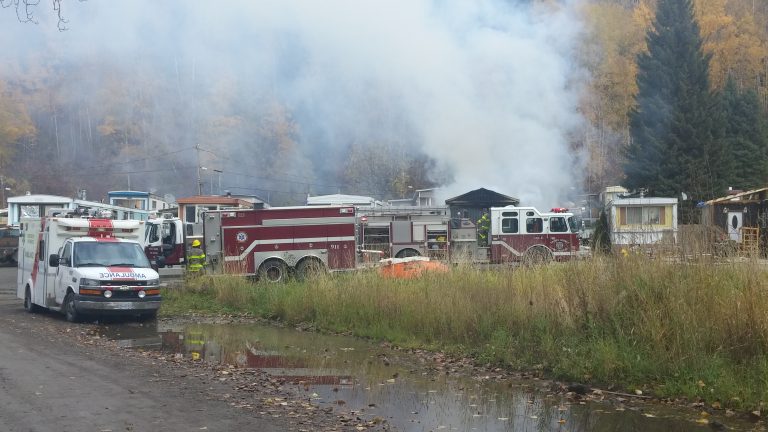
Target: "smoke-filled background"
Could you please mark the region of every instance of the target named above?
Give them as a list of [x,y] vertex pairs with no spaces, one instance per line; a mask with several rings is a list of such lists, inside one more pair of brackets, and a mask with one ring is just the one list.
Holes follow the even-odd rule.
[[410,197],[415,189],[442,186],[441,199],[482,187],[520,198],[523,204],[547,207],[563,204],[581,184],[579,157],[572,148],[573,132],[582,126],[577,107],[582,77],[572,57],[582,28],[573,9],[566,3],[518,1],[413,1],[366,2],[352,1],[118,1],[61,2],[67,31],[58,31],[56,12],[43,4],[33,10],[38,24],[20,23],[13,7],[0,10],[0,25],[7,40],[0,55],[0,118],[13,125],[4,132],[15,143],[0,151],[1,170],[16,191],[69,195],[86,188],[90,199],[102,197],[108,190],[129,189],[184,196],[198,193],[198,171],[204,193],[256,194],[277,205],[303,203],[307,195],[338,193],[369,195],[380,199]]

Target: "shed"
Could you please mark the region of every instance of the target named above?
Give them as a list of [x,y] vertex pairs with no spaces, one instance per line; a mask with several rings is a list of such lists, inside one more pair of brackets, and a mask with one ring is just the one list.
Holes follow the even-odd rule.
[[768,223],[765,219],[768,211],[768,187],[741,192],[735,192],[728,195],[705,202],[702,207],[702,225],[718,227],[724,231],[731,240],[741,243],[745,240],[745,228],[761,228],[759,235],[761,245],[765,245],[766,234],[768,234]]
[[518,206],[520,202],[519,199],[512,197],[490,190],[484,188],[480,188],[446,200],[445,203],[449,207],[452,220],[457,221],[463,219],[470,219],[473,223],[481,217],[483,212],[492,207]]

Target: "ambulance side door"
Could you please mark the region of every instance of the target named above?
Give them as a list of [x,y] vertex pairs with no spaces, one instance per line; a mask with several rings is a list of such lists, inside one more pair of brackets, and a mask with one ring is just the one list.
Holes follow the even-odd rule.
[[57,305],[61,305],[66,294],[67,288],[72,278],[72,257],[73,243],[70,241],[66,241],[59,253],[59,265],[56,269],[56,273],[54,285],[55,301]]

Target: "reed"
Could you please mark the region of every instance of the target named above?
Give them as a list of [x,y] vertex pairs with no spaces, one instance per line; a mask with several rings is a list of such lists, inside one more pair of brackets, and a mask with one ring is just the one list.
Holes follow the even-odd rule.
[[555,265],[489,271],[469,266],[456,267],[450,273],[428,275],[414,280],[383,279],[375,272],[323,276],[306,283],[297,281],[277,285],[253,283],[234,276],[206,276],[195,281],[206,289],[190,287],[170,303],[202,298],[195,306],[210,301],[214,308],[244,311],[292,323],[309,322],[321,329],[351,333],[404,345],[436,348],[473,356],[479,361],[516,369],[542,367],[553,377],[653,391],[661,395],[719,400],[723,406],[754,407],[768,398],[768,273],[758,260],[715,264],[712,260],[671,261],[631,255],[625,258],[609,257]]

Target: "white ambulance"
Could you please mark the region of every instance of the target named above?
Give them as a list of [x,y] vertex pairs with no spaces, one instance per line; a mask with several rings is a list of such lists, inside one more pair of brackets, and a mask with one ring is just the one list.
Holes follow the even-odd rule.
[[76,322],[86,315],[116,314],[133,315],[143,318],[154,318],[161,303],[158,273],[152,269],[142,245],[145,230],[144,221],[73,217],[61,215],[22,219],[18,261],[17,296],[23,300],[26,311],[33,312],[40,307],[61,311],[69,322]]

